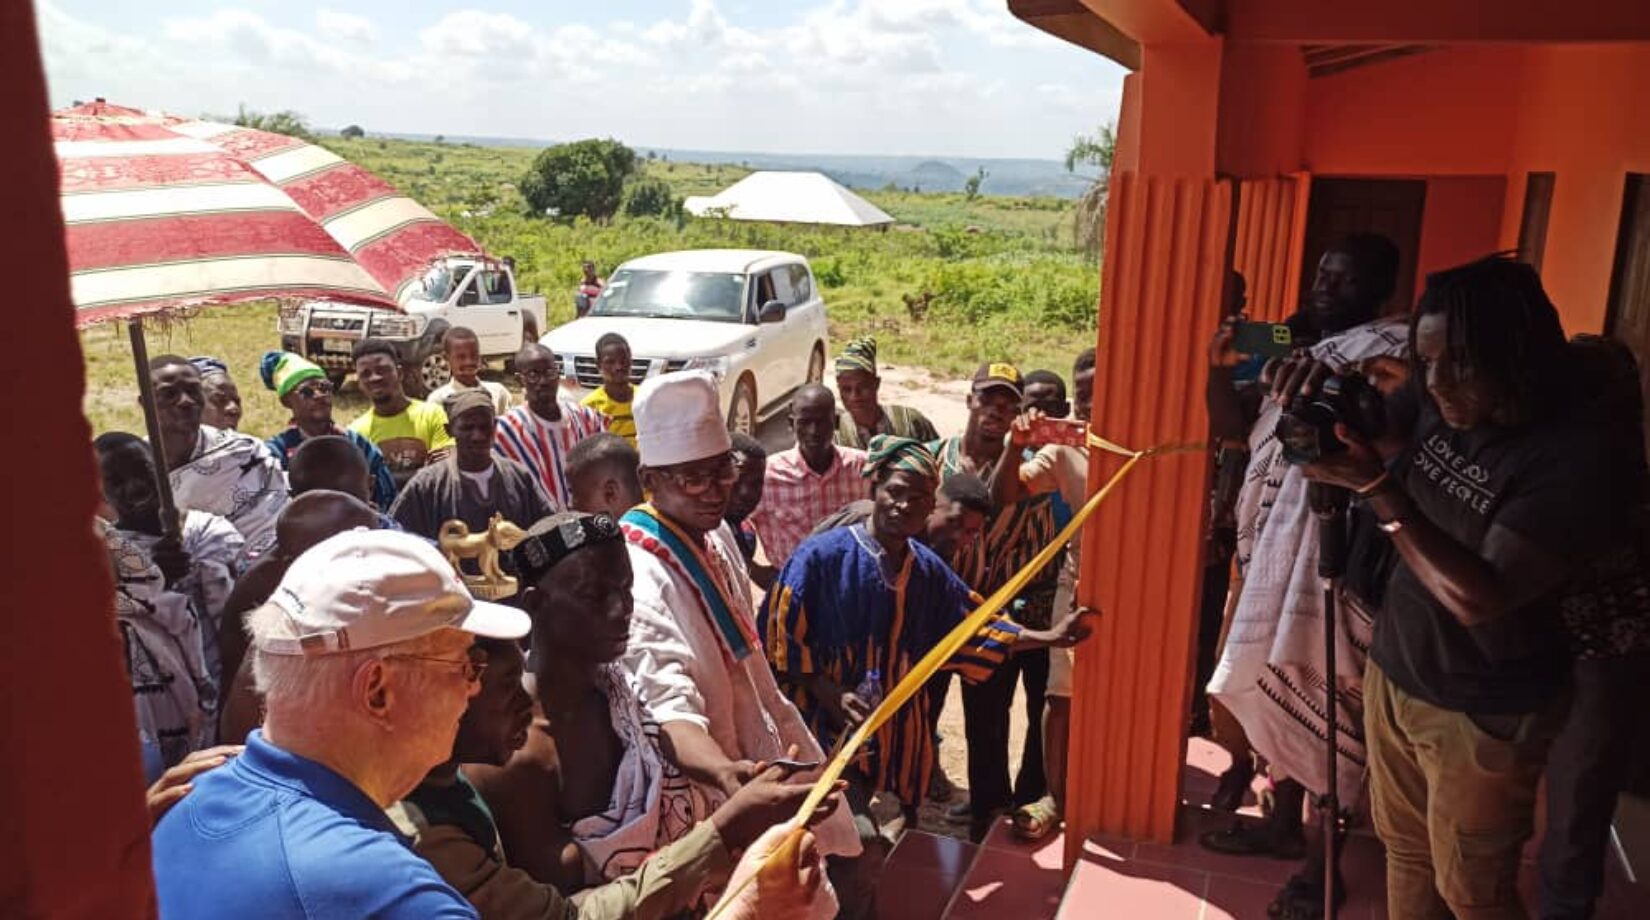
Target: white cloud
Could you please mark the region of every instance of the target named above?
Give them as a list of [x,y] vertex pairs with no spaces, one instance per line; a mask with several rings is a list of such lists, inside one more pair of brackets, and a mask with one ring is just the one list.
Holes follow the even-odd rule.
[[376,39],[376,28],[370,18],[350,13],[337,11],[323,8],[317,11],[317,28],[322,38],[335,40],[347,44],[362,46],[371,45]]
[[614,14],[614,20],[556,21],[529,11],[511,13],[478,5],[410,21],[390,0],[348,3],[349,12],[323,8],[306,24],[244,7],[170,18],[127,35],[109,16],[65,12],[54,4],[113,4],[124,0],[42,0],[39,6],[54,103],[107,94],[114,101],[181,112],[232,111],[241,102],[260,110],[295,109],[320,126],[360,123],[369,130],[555,138],[611,134],[636,144],[691,148],[841,152],[1056,156],[1072,134],[1108,119],[1117,96],[1116,68],[1012,18],[1001,0],[802,0],[794,12],[750,18],[731,0],[677,0],[672,14],[648,21],[614,3],[586,6],[586,17]]

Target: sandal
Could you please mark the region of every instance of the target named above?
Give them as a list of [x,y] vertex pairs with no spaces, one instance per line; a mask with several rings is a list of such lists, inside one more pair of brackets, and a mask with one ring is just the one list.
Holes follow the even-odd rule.
[[1020,839],[1031,842],[1041,841],[1054,833],[1061,825],[1061,816],[1052,798],[1047,796],[1037,801],[1021,806],[1013,812],[1012,821],[1015,835]]

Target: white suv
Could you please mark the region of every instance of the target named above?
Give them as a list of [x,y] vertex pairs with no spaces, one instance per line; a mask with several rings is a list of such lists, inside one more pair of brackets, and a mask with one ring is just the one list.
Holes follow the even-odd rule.
[[685,369],[710,369],[719,379],[722,410],[731,430],[753,433],[760,422],[786,408],[793,393],[805,383],[821,381],[825,370],[827,329],[825,308],[806,258],[792,253],[744,250],[693,250],[652,255],[628,261],[615,269],[586,316],[551,330],[540,342],[558,355],[564,374],[586,392],[601,385],[593,346],[604,333],[615,332],[626,338],[632,353],[631,379],[635,384],[660,373]]

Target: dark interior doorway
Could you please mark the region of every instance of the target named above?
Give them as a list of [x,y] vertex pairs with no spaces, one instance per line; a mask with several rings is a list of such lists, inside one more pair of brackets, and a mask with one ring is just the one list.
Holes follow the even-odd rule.
[[1397,246],[1400,255],[1396,291],[1388,306],[1389,312],[1407,312],[1414,304],[1416,273],[1426,188],[1425,180],[1345,179],[1313,177],[1311,188],[1302,262],[1301,303],[1309,294],[1318,262],[1325,249],[1342,237],[1355,232],[1373,232],[1385,235]]

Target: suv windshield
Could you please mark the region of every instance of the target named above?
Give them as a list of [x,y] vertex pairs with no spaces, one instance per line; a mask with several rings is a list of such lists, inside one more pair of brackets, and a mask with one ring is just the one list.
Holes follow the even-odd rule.
[[612,276],[589,312],[594,316],[628,316],[694,319],[724,322],[741,322],[745,316],[743,307],[745,274],[647,270],[618,270]]

